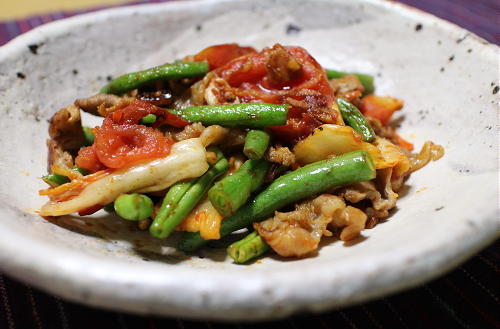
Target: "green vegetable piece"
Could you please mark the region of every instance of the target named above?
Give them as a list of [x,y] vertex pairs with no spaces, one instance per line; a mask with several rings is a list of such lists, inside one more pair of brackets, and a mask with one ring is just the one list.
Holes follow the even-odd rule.
[[227,253],[236,263],[241,264],[247,262],[252,259],[258,257],[266,252],[270,248],[267,244],[260,236],[256,231],[254,231],[241,240],[237,241],[230,245],[227,249]]
[[71,168],[72,170],[77,172],[84,176],[89,174],[90,172],[89,170],[82,168],[80,168],[75,166]]
[[261,130],[250,130],[247,134],[245,138],[245,142],[243,152],[248,158],[254,160],[261,159],[269,146],[270,138],[269,134]]
[[229,216],[239,209],[248,199],[252,193],[256,190],[263,184],[266,173],[270,166],[270,163],[264,160],[247,160],[239,169],[238,171],[224,178],[216,183],[208,192],[208,198],[216,210],[225,217]]
[[328,79],[340,78],[346,75],[352,75],[350,74],[357,76],[361,83],[364,87],[365,89],[364,94],[372,94],[375,90],[374,81],[374,77],[370,75],[358,73],[352,73],[337,71],[329,69],[325,69]]
[[336,101],[339,107],[341,114],[343,118],[347,123],[351,127],[362,136],[363,141],[367,142],[371,142],[375,140],[376,136],[372,128],[362,113],[358,109],[358,108],[346,100],[338,97]]
[[114,202],[114,207],[115,211],[118,215],[124,219],[132,221],[137,221],[142,220],[148,218],[152,214],[154,206],[152,200],[147,196],[142,194],[134,193],[132,194],[123,194],[118,197]]
[[110,202],[112,203],[109,203],[103,207],[103,211],[104,210],[109,213],[111,213],[115,212],[114,207],[114,202]]
[[262,103],[245,103],[241,104],[190,107],[180,110],[170,110],[170,112],[180,116],[183,119],[192,122],[199,122],[206,126],[211,125],[219,125],[227,127],[235,127],[262,128],[270,126],[286,124],[288,112],[288,105],[281,105]]
[[179,62],[172,64],[167,64],[151,68],[143,71],[135,72],[123,75],[115,79],[101,89],[100,92],[110,94],[122,94],[142,86],[154,80],[177,80],[185,78],[199,77],[205,75],[209,70],[209,66],[207,62]]
[[175,229],[187,216],[205,194],[215,179],[225,173],[229,167],[229,163],[220,150],[215,148],[209,148],[208,150],[217,153],[217,160],[204,175],[190,181],[178,183],[171,187],[163,201],[160,209],[149,229],[151,234],[158,238],[167,238]]
[[140,123],[144,125],[149,125],[155,123],[157,118],[156,115],[152,114],[149,114],[140,119]]
[[90,127],[84,126],[83,128],[85,143],[86,147],[87,146],[93,145],[95,139],[95,135],[92,132]]
[[[235,231],[246,227],[256,221],[260,221],[272,215],[275,211],[280,209],[284,206],[335,187],[362,181],[370,180],[376,177],[375,167],[371,158],[365,150],[360,150],[341,155],[337,157],[313,163],[291,172],[278,178],[250,202],[246,204],[233,214],[222,221],[220,232],[221,238]],[[179,245],[180,249],[186,252],[194,251],[206,243],[198,232],[184,232]]]
[[[54,174],[49,174],[47,175],[42,177],[42,180],[52,187],[54,187],[67,183],[71,181],[68,177],[64,175]],[[89,171],[85,169],[81,168],[79,168],[75,166],[70,169],[78,172],[82,175],[88,175]]]
[[70,180],[67,176],[55,174],[49,174],[47,175],[42,177],[42,180],[49,185],[49,186],[54,187],[70,182]]

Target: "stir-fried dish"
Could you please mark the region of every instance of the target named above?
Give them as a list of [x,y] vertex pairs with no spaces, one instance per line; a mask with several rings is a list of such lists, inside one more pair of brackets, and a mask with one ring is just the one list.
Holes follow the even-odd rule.
[[[271,250],[284,257],[303,257],[315,253],[323,236],[334,236],[343,241],[356,239],[362,230],[372,228],[395,208],[399,191],[410,174],[443,155],[443,148],[429,141],[416,153],[412,153],[413,145],[401,137],[390,124],[393,113],[403,108],[403,101],[392,97],[375,95],[373,77],[363,74],[352,74],[323,68],[303,47],[277,45],[259,51],[234,44],[223,44],[210,47],[173,63],[121,76],[105,85],[99,94],[76,101],[71,105],[58,111],[50,121],[48,147],[49,174],[42,178],[50,187],[39,192],[50,199],[40,210],[41,216],[59,216],[74,213],[85,216],[104,208],[129,221],[136,221],[138,229],[149,230],[152,238],[165,239],[176,231],[183,231],[178,249],[190,253],[210,242],[246,228],[249,234],[227,247],[228,254],[238,263],[244,263]],[[82,127],[81,111],[103,117],[102,125],[95,127]]]

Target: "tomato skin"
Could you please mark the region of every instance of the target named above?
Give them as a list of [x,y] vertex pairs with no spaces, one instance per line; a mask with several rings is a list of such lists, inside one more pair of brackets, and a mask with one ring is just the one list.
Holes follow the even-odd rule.
[[80,168],[86,169],[93,173],[106,168],[99,160],[95,152],[94,146],[89,146],[79,150],[78,155],[75,160],[76,166]]
[[130,104],[123,108],[113,112],[106,117],[105,122],[110,122],[117,124],[137,124],[145,116],[149,114],[154,114],[158,118],[154,126],[157,126],[163,123],[166,123],[178,128],[182,128],[191,123],[182,119],[182,118],[150,103],[139,100],[135,100]]
[[194,61],[207,61],[209,64],[211,70],[213,70],[224,65],[234,59],[247,54],[256,52],[254,48],[250,47],[242,47],[235,43],[230,44],[223,44],[211,46],[202,50],[197,54],[193,56]]
[[165,136],[159,131],[153,128],[135,124],[114,124],[106,121],[97,131],[94,144],[95,152],[99,161],[109,168],[122,168],[139,161],[167,156],[174,141]]
[[[329,84],[324,70],[319,64],[307,51],[300,47],[287,46],[283,48],[301,64],[301,72],[297,77],[280,85],[273,84],[269,80],[266,65],[267,59],[272,49],[267,48],[258,53],[249,54],[235,59],[214,71],[217,75],[227,81],[232,88],[232,92],[243,102],[264,102],[278,104],[289,103],[289,98],[307,103],[307,107],[292,106],[289,112],[287,124],[281,126],[269,127],[276,137],[286,143],[293,143],[310,134],[315,128],[323,123],[334,123],[337,113],[331,109],[332,122],[324,122],[318,119],[314,112],[314,108],[325,108],[330,109],[334,101],[333,92]],[[300,92],[307,90],[309,94]]]

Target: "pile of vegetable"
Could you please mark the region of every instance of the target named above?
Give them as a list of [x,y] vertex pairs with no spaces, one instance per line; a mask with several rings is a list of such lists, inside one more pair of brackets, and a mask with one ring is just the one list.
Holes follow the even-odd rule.
[[[314,254],[323,236],[335,236],[344,241],[356,239],[364,228],[372,228],[380,220],[387,217],[395,206],[399,190],[410,173],[441,157],[444,149],[428,141],[419,153],[411,153],[413,145],[400,137],[390,125],[392,114],[403,107],[403,102],[395,98],[375,96],[373,76],[324,69],[304,48],[278,45],[260,51],[235,44],[224,44],[210,47],[176,62],[120,76],[103,87],[98,95],[76,100],[74,104],[60,110],[51,119],[49,130],[49,174],[42,178],[50,187],[39,192],[51,199],[40,210],[41,216],[59,216],[77,212],[84,217],[103,208],[129,221],[136,221],[139,229],[148,230],[153,238],[164,239],[178,231],[183,231],[179,246],[181,251],[192,252],[209,242],[246,228],[248,235],[228,247],[227,253],[237,263],[244,263],[272,250],[285,257],[301,257]],[[82,127],[81,110],[104,118],[99,127]]]

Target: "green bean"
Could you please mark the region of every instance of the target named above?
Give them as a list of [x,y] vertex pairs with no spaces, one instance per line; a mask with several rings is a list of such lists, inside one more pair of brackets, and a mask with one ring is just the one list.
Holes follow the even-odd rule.
[[264,180],[266,173],[270,166],[270,163],[264,160],[247,160],[239,169],[238,171],[224,178],[216,183],[208,192],[208,198],[216,210],[225,217],[229,216],[237,210],[247,201],[251,194],[261,186]]
[[237,241],[230,245],[227,249],[227,253],[235,262],[239,264],[244,263],[265,253],[270,248],[267,244],[260,236],[256,231],[254,231],[241,240]]
[[325,69],[328,79],[340,78],[345,76],[346,75],[352,75],[350,74],[357,76],[361,83],[364,87],[365,89],[364,94],[370,94],[374,92],[375,91],[374,80],[373,76],[365,74],[358,73],[354,73],[342,72],[329,69]]
[[223,105],[209,106],[203,106],[191,107],[180,110],[170,110],[170,112],[180,116],[183,119],[192,122],[199,122],[205,125],[219,125],[227,127],[263,128],[268,126],[281,125],[285,124],[287,120],[288,109],[288,105],[281,105],[262,103],[246,103],[242,104]]
[[[70,178],[64,175],[54,174],[49,174],[42,177],[42,180],[46,183],[52,187],[54,187],[70,182]],[[85,169],[81,168],[79,168],[75,166],[70,169],[74,171],[75,171],[81,174],[81,175],[85,175],[89,174],[89,171]]]
[[134,193],[132,194],[123,194],[118,197],[114,202],[114,207],[115,211],[118,215],[124,219],[132,221],[137,221],[142,220],[148,218],[152,214],[154,205],[151,199],[147,196],[143,194]]
[[249,159],[256,160],[262,158],[268,147],[269,146],[270,138],[269,134],[261,130],[250,130],[245,137],[245,141],[244,145],[243,152]]
[[84,126],[83,128],[85,143],[86,146],[89,146],[93,144],[95,139],[95,137],[91,130],[91,128],[89,127]]
[[152,114],[149,114],[140,119],[140,123],[144,125],[149,125],[155,123],[157,119],[156,115]]
[[54,187],[70,182],[70,180],[67,176],[56,174],[49,174],[42,177],[42,180],[49,185],[49,186]]
[[217,162],[209,168],[207,172],[200,177],[187,182],[183,182],[175,185],[168,192],[163,201],[159,211],[150,227],[150,233],[157,238],[167,238],[175,229],[187,216],[205,194],[215,179],[227,171],[229,165],[227,159],[225,159],[221,151],[217,149],[210,148],[217,153]]
[[358,108],[346,100],[342,98],[337,98],[336,102],[337,102],[340,111],[343,118],[347,123],[351,127],[362,136],[363,141],[368,142],[372,142],[376,136],[372,128],[362,113],[358,109]]
[[103,207],[103,211],[104,210],[109,213],[111,213],[115,212],[114,207],[114,202],[110,202],[112,203],[109,203]]
[[70,169],[79,173],[84,176],[89,174],[90,172],[89,170],[82,168],[80,168],[75,166]]
[[[246,204],[233,214],[222,221],[220,232],[221,238],[239,229],[246,227],[254,222],[265,219],[284,206],[335,187],[356,182],[370,180],[376,177],[375,169],[372,159],[366,151],[360,150],[341,155],[333,158],[313,163],[291,172],[278,178],[250,202]],[[178,248],[184,251],[193,251],[207,242],[198,233],[184,232]]]
[[179,62],[174,64],[167,64],[136,72],[123,75],[115,79],[101,89],[100,92],[110,94],[122,94],[134,89],[138,88],[154,80],[176,80],[185,78],[198,77],[205,75],[209,70],[209,65],[205,62]]

